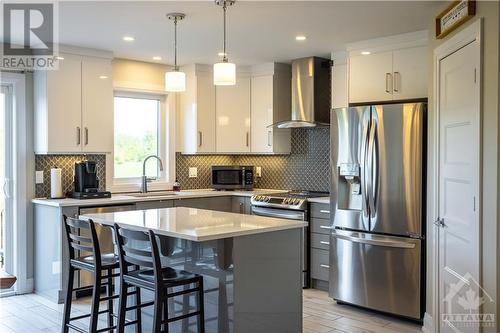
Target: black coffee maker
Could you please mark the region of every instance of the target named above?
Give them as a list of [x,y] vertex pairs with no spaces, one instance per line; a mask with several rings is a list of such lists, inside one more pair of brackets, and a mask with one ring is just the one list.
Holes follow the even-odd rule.
[[111,193],[107,192],[99,191],[99,180],[97,176],[97,165],[95,161],[83,160],[85,161],[79,161],[75,163],[74,184],[74,192],[71,193],[71,197],[79,199],[102,198],[106,198],[111,197]]

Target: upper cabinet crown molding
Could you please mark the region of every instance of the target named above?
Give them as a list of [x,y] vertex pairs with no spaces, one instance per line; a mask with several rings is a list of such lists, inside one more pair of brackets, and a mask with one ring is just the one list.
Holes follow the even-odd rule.
[[85,56],[101,58],[109,59],[113,59],[113,52],[111,51],[80,47],[61,44],[60,46],[59,44],[59,52],[65,54],[69,54],[77,56]]
[[426,30],[419,31],[395,35],[372,39],[351,43],[346,46],[346,50],[350,57],[360,55],[360,51],[367,51],[374,53],[389,51],[400,49],[417,47],[422,46],[426,46],[428,43],[428,31]]

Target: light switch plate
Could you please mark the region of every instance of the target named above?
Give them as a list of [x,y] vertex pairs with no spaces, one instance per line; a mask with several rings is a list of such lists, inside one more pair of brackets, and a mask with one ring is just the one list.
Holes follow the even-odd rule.
[[35,174],[35,183],[38,184],[43,184],[44,180],[44,175],[43,171],[36,171]]
[[256,169],[256,177],[262,177],[262,168],[259,166],[257,166]]
[[189,178],[197,178],[197,167],[189,167]]

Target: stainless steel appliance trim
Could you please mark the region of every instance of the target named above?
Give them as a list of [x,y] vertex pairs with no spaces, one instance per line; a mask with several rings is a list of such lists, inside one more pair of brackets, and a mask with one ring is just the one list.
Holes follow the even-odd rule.
[[268,208],[262,207],[252,206],[252,213],[253,215],[273,217],[280,218],[295,220],[305,220],[306,215],[305,212],[301,211],[300,212],[296,211],[292,211],[284,209]]
[[394,237],[389,237],[381,236],[365,233],[345,231],[336,229],[332,234],[332,237],[352,242],[371,245],[378,246],[410,249],[415,248],[415,243],[410,240],[405,240],[403,239],[398,241],[390,240]]

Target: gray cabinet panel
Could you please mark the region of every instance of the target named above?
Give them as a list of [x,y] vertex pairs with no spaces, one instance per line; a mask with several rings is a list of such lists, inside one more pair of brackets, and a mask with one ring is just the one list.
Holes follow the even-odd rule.
[[311,203],[311,216],[313,217],[326,219],[330,219],[330,206],[329,204]]
[[228,196],[226,197],[219,197],[199,198],[179,199],[175,200],[174,205],[176,207],[186,207],[202,209],[219,211],[228,212],[232,212],[232,197]]
[[329,238],[330,238],[329,234],[328,234],[311,233],[311,247],[314,248],[325,250],[329,251]]
[[136,210],[154,209],[165,208],[169,208],[174,207],[174,201],[172,200],[160,200],[156,201],[152,201],[138,202],[134,205],[136,205]]
[[236,213],[245,214],[251,214],[251,209],[250,198],[246,197],[232,197],[232,212]]
[[329,280],[329,251],[318,249],[313,248],[311,251],[311,278],[320,280],[327,281]]
[[326,219],[311,218],[310,223],[311,232],[313,233],[330,234],[331,230],[330,228],[332,224],[330,220]]

